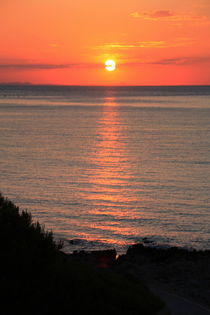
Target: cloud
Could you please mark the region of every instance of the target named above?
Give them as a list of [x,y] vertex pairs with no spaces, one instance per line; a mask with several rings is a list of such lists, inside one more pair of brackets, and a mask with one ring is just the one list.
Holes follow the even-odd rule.
[[142,59],[142,58],[139,60],[136,58],[131,61],[127,60],[122,60],[124,61],[120,64],[123,66],[126,66],[135,67],[147,65],[159,65],[166,66],[170,65],[181,66],[199,65],[204,64],[209,65],[210,63],[210,55],[208,56],[193,56],[195,57],[188,56],[184,56],[171,58],[159,59],[158,60],[152,59]]
[[159,10],[155,11],[150,11],[134,12],[130,14],[133,18],[136,18],[146,20],[151,20],[155,21],[160,20],[164,21],[181,22],[191,22],[193,21],[204,22],[208,21],[208,18],[205,16],[198,16],[191,14],[179,14],[170,10]]
[[139,48],[137,47],[142,48],[160,48],[167,47],[167,43],[164,41],[140,41],[142,42],[137,42],[137,46],[135,47]]
[[127,49],[144,48],[158,48],[167,47],[167,43],[164,41],[140,41],[131,44],[121,43],[106,43],[102,45],[96,46],[95,45],[94,49],[104,50],[115,49]]
[[99,50],[114,49],[116,48],[117,49],[125,49],[134,48],[136,47],[135,44],[131,44],[115,43],[107,43],[100,45],[93,47],[93,49]]
[[7,69],[24,70],[44,70],[57,69],[61,69],[68,68],[71,66],[67,64],[0,64],[0,68],[3,69]]
[[134,12],[130,14],[132,17],[136,18],[140,18],[148,20],[156,20],[162,18],[174,16],[174,13],[172,11],[168,10],[158,10],[160,11],[146,12]]
[[210,56],[200,56],[190,57],[186,57],[182,56],[184,57],[170,58],[162,59],[154,61],[148,62],[149,64],[164,65],[188,65],[204,63],[210,63]]
[[117,42],[111,43],[107,43],[97,46],[96,46],[92,49],[103,50],[124,50],[142,48],[158,48],[177,47],[191,46],[194,42],[191,38],[181,37],[177,38],[172,41],[162,41],[164,40],[158,41],[140,41],[133,43],[121,43]]
[[79,68],[90,68],[97,67],[97,65],[96,64],[86,63],[76,64],[78,63],[66,64],[46,64],[38,63],[40,64],[30,63],[21,63],[23,64],[17,63],[0,63],[0,69],[10,70],[48,70],[65,69],[78,67]]

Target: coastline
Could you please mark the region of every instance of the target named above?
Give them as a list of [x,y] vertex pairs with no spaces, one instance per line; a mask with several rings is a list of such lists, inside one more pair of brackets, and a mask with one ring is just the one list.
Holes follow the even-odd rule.
[[[0,217],[2,246],[1,247],[1,259],[5,270],[2,280],[5,286],[13,289],[8,297],[7,290],[2,292],[5,299],[12,298],[20,308],[19,299],[24,298],[26,308],[30,306],[33,299],[37,297],[42,298],[36,307],[47,299],[57,296],[62,302],[63,294],[67,295],[66,306],[72,301],[72,297],[77,299],[83,297],[87,301],[92,300],[96,294],[100,300],[100,306],[105,303],[109,303],[107,312],[110,306],[115,314],[124,314],[120,299],[126,299],[125,303],[127,310],[132,310],[133,314],[137,314],[139,308],[151,314],[157,315],[180,315],[179,310],[180,305],[185,309],[191,310],[189,314],[204,315],[210,313],[210,302],[209,298],[210,286],[210,250],[203,251],[189,250],[175,247],[167,248],[154,247],[137,244],[130,246],[125,254],[117,256],[116,250],[76,251],[72,254],[67,254],[61,251],[62,244],[54,241],[52,232],[45,232],[44,228],[37,222],[33,222],[30,214],[25,211],[19,212],[19,208],[10,201],[0,195]],[[79,305],[75,301],[73,314],[80,314]],[[98,304],[96,304],[93,314],[97,313]],[[112,300],[113,291],[117,301]],[[58,308],[59,303],[55,302],[54,307]],[[29,300],[25,301],[25,293]],[[90,310],[93,305],[88,303]],[[7,314],[11,314],[12,310],[7,312]],[[43,287],[40,293],[40,285]],[[86,293],[87,287],[90,292]],[[21,291],[25,292],[22,297]],[[172,309],[169,307],[172,302]],[[28,290],[29,286],[32,291]],[[34,314],[33,310],[30,314]],[[42,314],[46,314],[44,310]]]
[[210,250],[202,251],[191,250],[191,251],[175,247],[167,248],[162,248],[146,247],[142,244],[138,244],[129,248],[126,255],[119,257],[119,262],[120,268],[133,268],[140,279],[145,280],[149,286],[157,286],[168,292],[181,296],[205,306],[210,309],[210,301],[209,297],[210,289],[210,280],[209,276],[210,272]]
[[[210,314],[210,301],[209,297],[210,289],[210,250],[187,250],[182,248],[174,247],[166,248],[145,246],[144,244],[136,244],[129,247],[126,254],[117,256],[116,250],[83,251],[77,251],[69,255],[70,259],[78,259],[84,262],[92,264],[104,268],[108,267],[117,272],[131,276],[139,280],[144,282],[149,289],[163,300],[170,307],[175,308],[176,306],[183,309],[183,313],[189,307],[189,314]],[[182,311],[178,312],[174,309],[172,314],[182,314]]]
[[[136,315],[140,314],[155,315],[164,308],[164,302],[156,296],[145,286],[143,282],[106,266],[98,266],[93,263],[89,263],[77,257],[61,252],[62,244],[55,241],[52,232],[45,231],[44,227],[37,222],[33,222],[31,214],[26,211],[22,211],[10,201],[0,194],[0,230],[1,248],[0,255],[2,270],[0,274],[1,285],[0,289],[1,303],[1,310],[6,315],[16,314],[45,315],[54,313],[61,314],[66,314],[70,312],[73,315],[89,314],[96,315],[115,314],[124,315],[129,314]],[[113,252],[113,259],[117,256]]]

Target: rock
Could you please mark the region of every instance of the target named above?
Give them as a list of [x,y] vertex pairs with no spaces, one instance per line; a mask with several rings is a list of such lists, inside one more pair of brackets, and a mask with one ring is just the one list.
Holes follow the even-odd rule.
[[115,249],[111,250],[107,250],[97,251],[91,251],[90,254],[91,259],[96,263],[99,267],[104,268],[108,267],[113,264],[116,260],[116,254],[117,254]]

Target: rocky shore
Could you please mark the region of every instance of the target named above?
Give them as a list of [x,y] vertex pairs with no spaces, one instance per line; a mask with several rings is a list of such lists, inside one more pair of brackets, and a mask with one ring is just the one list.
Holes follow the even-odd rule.
[[145,246],[145,244],[137,244],[130,247],[125,255],[117,256],[115,250],[84,252],[75,252],[72,256],[102,267],[109,267],[120,273],[129,274],[138,279],[142,280],[147,286],[160,288],[170,293],[186,298],[194,303],[198,303],[210,309],[210,250],[203,251],[189,250],[175,247],[167,248],[153,247]]
[[210,250],[204,251],[188,250],[174,247],[166,249],[161,248],[146,247],[140,243],[129,248],[126,255],[119,257],[116,265],[123,270],[130,270],[129,272],[134,273],[139,279],[143,279],[150,286],[158,286],[170,292],[187,298],[210,308]]

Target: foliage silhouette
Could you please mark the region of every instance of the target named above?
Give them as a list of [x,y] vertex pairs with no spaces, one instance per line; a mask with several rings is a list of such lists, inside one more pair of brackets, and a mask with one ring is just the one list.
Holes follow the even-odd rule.
[[109,269],[105,270],[101,270],[96,267],[72,258],[61,251],[62,244],[54,241],[52,232],[46,232],[44,228],[37,222],[33,224],[31,214],[25,211],[20,212],[19,208],[0,194],[0,244],[1,248],[0,253],[1,268],[0,277],[0,299],[1,311],[3,315],[18,314],[38,315],[57,314],[70,314],[74,315],[85,314],[99,315],[112,314],[118,314],[122,315],[127,314],[133,315],[138,314],[151,315],[156,313],[163,305],[161,301],[155,297],[146,289],[144,285],[131,278],[116,273]]

